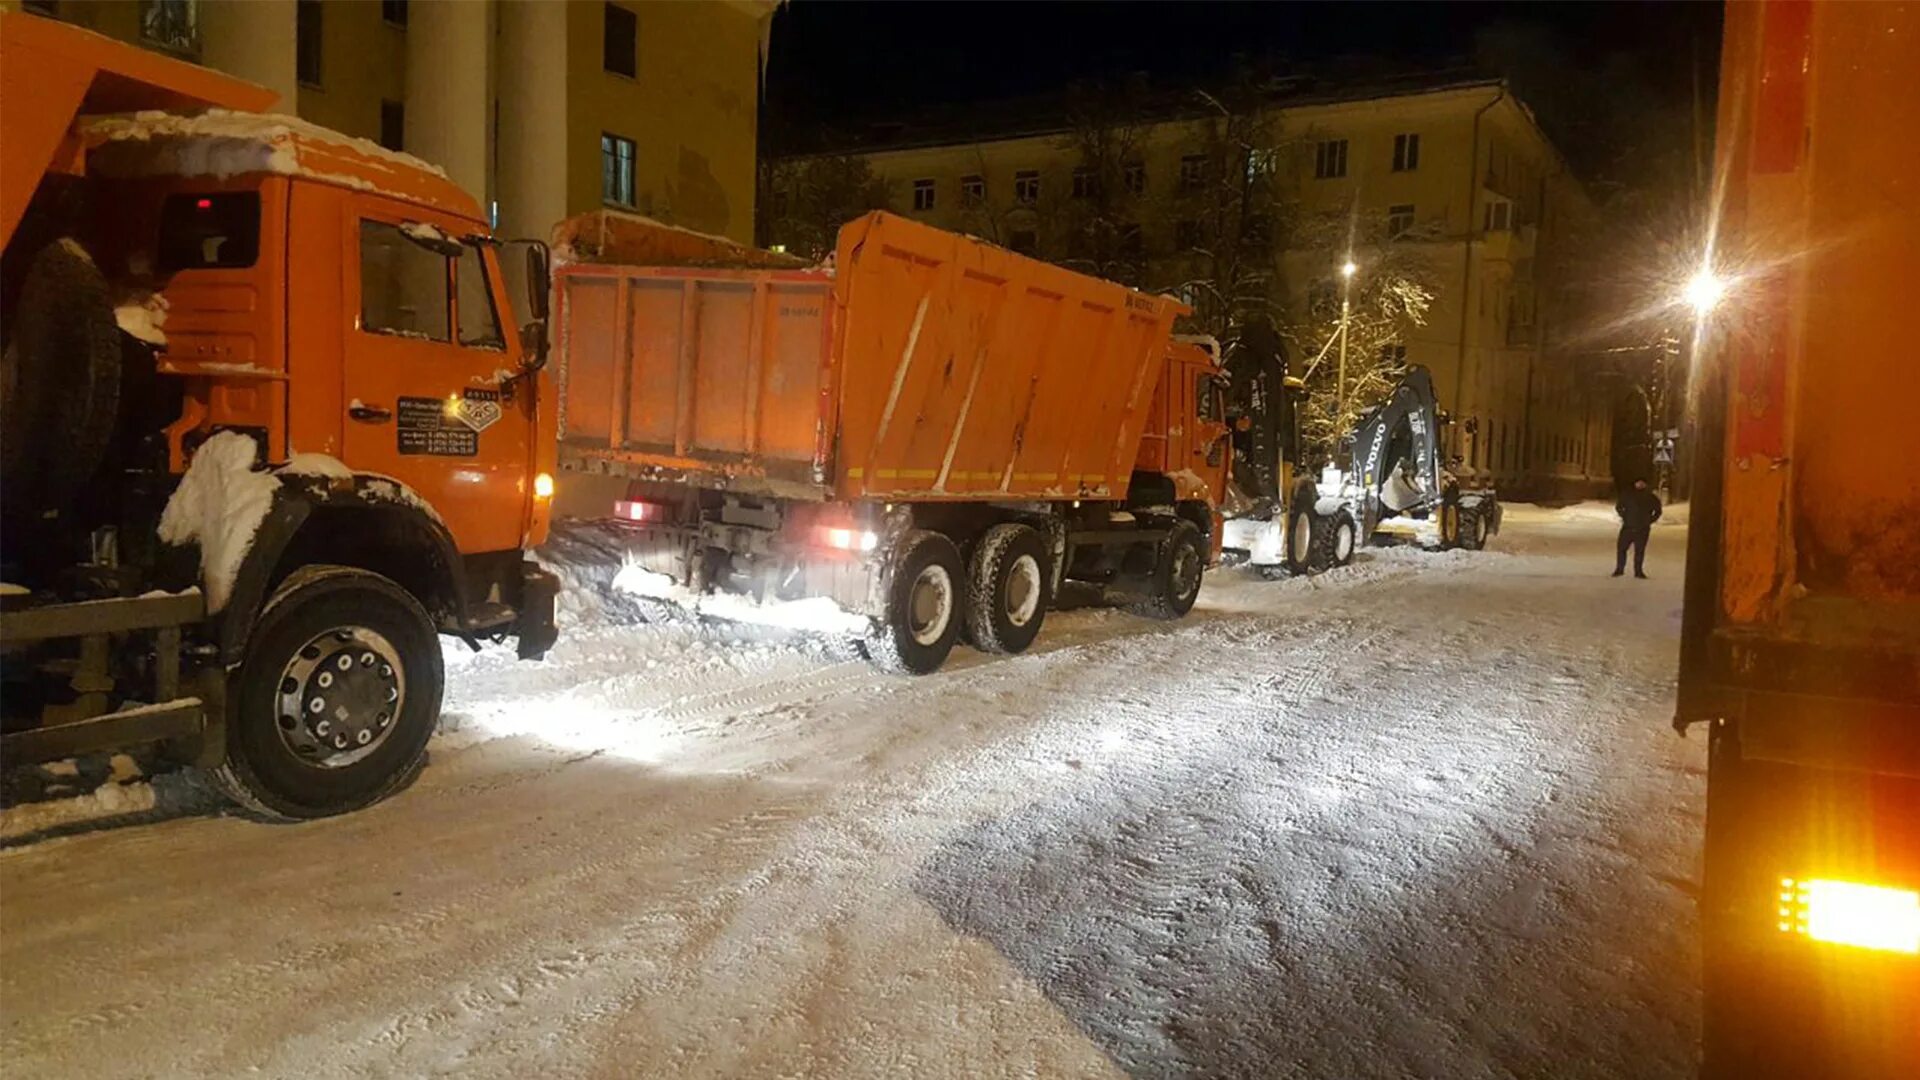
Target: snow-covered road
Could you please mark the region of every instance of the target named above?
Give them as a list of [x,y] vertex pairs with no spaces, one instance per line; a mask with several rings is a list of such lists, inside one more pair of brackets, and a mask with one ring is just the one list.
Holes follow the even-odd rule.
[[1436,555],[1394,548],[1317,579],[1269,583],[1233,570],[1213,575],[1192,618],[1166,625],[1098,609],[1055,615],[1028,656],[991,660],[962,649],[942,674],[917,680],[879,675],[849,653],[789,643],[738,647],[693,630],[579,624],[541,666],[489,654],[452,659],[448,726],[421,781],[386,804],[347,818],[280,827],[203,814],[0,850],[0,1073],[9,1076],[1058,1076],[1680,1076],[1690,1073],[1696,1014],[1694,900],[1705,747],[1669,730],[1683,529],[1656,529],[1648,582],[1609,579],[1611,515],[1515,507],[1493,551]]

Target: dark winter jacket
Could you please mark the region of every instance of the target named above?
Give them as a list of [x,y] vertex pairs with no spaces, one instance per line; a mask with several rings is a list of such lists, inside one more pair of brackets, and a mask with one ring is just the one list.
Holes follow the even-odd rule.
[[1616,505],[1617,514],[1621,518],[1623,531],[1639,533],[1648,531],[1652,523],[1658,520],[1663,513],[1660,501],[1653,491],[1628,488],[1620,495]]

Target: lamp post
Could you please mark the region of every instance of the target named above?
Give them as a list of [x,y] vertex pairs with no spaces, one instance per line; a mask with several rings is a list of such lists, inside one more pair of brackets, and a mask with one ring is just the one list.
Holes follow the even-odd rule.
[[1340,344],[1336,384],[1336,402],[1338,415],[1344,419],[1348,334],[1350,315],[1350,285],[1358,266],[1349,256],[1339,269],[1343,279],[1341,319],[1339,330]]

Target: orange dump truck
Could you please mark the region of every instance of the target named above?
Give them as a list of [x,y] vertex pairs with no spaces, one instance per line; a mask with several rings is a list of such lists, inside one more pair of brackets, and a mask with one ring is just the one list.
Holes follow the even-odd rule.
[[600,214],[564,225],[558,241],[580,261],[561,260],[556,289],[561,415],[560,468],[629,478],[616,514],[631,524],[631,561],[617,585],[698,605],[718,595],[731,607],[804,604],[820,610],[832,627],[855,634],[881,666],[920,674],[939,668],[959,636],[988,651],[1021,652],[1034,638],[1056,590],[1067,579],[1097,583],[1158,616],[1184,615],[1220,542],[1215,504],[1224,487],[1228,457],[1216,349],[1169,339],[1180,305],[881,212],[844,226],[831,268],[778,268],[742,249],[679,253],[683,265],[642,264],[669,248],[632,219]]
[[1702,321],[1697,414],[1700,445],[1688,559],[1677,723],[1706,727],[1711,742],[1702,898],[1706,1076],[1920,1077],[1920,469],[1915,466],[1913,292],[1920,271],[1920,97],[1920,6],[1768,0],[1727,5],[1719,106],[1717,184],[1722,193],[1713,263],[1729,283],[1724,301]]
[[[420,766],[441,705],[441,633],[470,640],[516,637],[523,655],[539,655],[553,640],[554,579],[522,556],[546,534],[553,405],[537,374],[546,354],[541,322],[515,327],[495,241],[476,202],[429,164],[286,117],[261,115],[274,96],[261,88],[35,15],[0,12],[0,234],[0,335],[4,335],[0,637],[5,759],[11,764],[149,744],[202,765],[233,797],[266,814],[305,818],[363,806],[405,782]],[[544,244],[528,255],[536,313],[547,298]]]

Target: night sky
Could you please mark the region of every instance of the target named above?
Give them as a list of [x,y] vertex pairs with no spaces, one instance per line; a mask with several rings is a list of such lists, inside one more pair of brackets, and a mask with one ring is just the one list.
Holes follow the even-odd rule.
[[1218,78],[1237,56],[1284,71],[1310,70],[1334,77],[1470,65],[1509,75],[1573,158],[1599,161],[1609,153],[1602,127],[1588,109],[1647,110],[1656,105],[1688,106],[1696,63],[1710,93],[1718,47],[1719,3],[1048,3],[846,2],[794,0],[775,15],[767,82],[768,138],[778,141],[780,126],[855,126],[868,119],[908,119],[921,108],[1049,94],[1077,80],[1097,80],[1144,72],[1155,85],[1176,86]]

